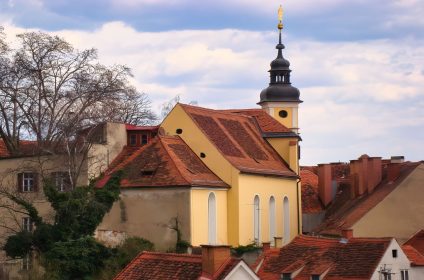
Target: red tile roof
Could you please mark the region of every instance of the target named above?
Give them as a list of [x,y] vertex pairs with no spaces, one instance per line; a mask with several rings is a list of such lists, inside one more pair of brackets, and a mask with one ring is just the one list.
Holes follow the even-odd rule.
[[144,146],[140,147],[136,150],[125,148],[113,163],[102,179],[98,181],[97,187],[102,187],[113,173],[119,170],[123,170],[124,172],[121,182],[121,187],[156,187],[179,186],[196,186],[219,187],[227,188],[228,186],[206,167],[206,166],[181,139],[179,136],[159,136]]
[[242,114],[237,114],[229,112],[202,108],[198,107],[181,104],[186,113],[192,118],[197,125],[228,161],[235,167],[241,171],[247,173],[251,173],[273,175],[296,178],[298,177],[288,166],[275,151],[263,138],[253,118]]
[[[21,154],[18,156],[32,156],[36,154],[37,148],[37,142],[35,141],[22,140],[19,142],[19,146]],[[5,144],[3,139],[0,139],[0,158],[7,158],[11,157],[11,155],[7,149],[6,144]]]
[[336,235],[341,235],[341,230],[350,228],[366,214],[383,200],[388,195],[399,186],[402,181],[420,164],[418,163],[404,162],[401,166],[400,176],[395,182],[391,182],[387,179],[383,180],[370,194],[366,193],[363,195],[355,198],[351,198],[351,185],[346,185],[342,186],[336,196],[333,202],[327,210],[326,217],[323,223],[316,229],[314,231],[321,234]]
[[[114,279],[117,280],[158,280],[171,279],[197,280],[202,274],[202,255],[173,254],[169,253],[142,252],[123,269]],[[224,279],[241,260],[230,258],[218,270],[213,277],[207,279],[219,280]]]
[[324,208],[319,198],[318,191],[318,176],[309,170],[300,170],[301,183],[301,187],[302,191],[301,190],[302,204],[302,213],[307,214],[317,213],[322,212]]
[[313,274],[321,274],[327,272],[324,279],[329,280],[350,280],[354,279],[361,280],[370,279],[375,270],[388,247],[392,239],[390,238],[352,238],[345,242],[335,239],[306,236],[297,236],[293,241],[278,251],[275,249],[266,251],[257,262],[259,265],[257,275],[263,280],[279,280],[282,273],[292,273],[301,270],[292,280],[309,280]]
[[405,253],[408,257],[412,264],[412,265],[419,266],[424,266],[424,230],[420,230],[415,234],[407,241],[406,241],[402,247]]
[[153,131],[158,130],[159,126],[141,126],[129,124],[125,124],[126,130],[129,131],[136,131],[134,130],[141,131]]
[[261,109],[232,109],[230,110],[221,110],[219,111],[225,112],[243,115],[253,117],[256,121],[260,128],[262,132],[267,133],[291,133],[292,131],[276,120],[263,110]]
[[424,266],[424,256],[416,249],[410,245],[403,245],[402,248],[403,251],[406,255],[410,261],[412,266]]

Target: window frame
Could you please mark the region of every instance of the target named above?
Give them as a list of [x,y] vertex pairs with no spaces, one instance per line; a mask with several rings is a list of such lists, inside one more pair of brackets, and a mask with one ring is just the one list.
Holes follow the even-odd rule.
[[22,217],[22,230],[28,232],[32,232],[33,228],[33,223],[31,219],[31,217],[25,216],[27,217]]

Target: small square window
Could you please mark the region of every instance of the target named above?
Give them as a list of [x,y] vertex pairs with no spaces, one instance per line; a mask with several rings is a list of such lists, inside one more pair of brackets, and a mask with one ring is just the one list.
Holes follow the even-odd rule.
[[398,254],[397,250],[395,249],[393,249],[392,252],[392,256],[393,258],[397,258]]

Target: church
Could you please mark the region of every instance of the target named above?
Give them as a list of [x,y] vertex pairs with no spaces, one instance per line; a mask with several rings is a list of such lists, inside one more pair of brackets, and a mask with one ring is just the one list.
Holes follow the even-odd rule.
[[152,241],[158,250],[167,250],[175,245],[176,239],[185,240],[193,246],[206,244],[235,246],[253,244],[260,245],[264,242],[270,242],[277,247],[286,244],[301,233],[301,190],[299,173],[300,141],[298,122],[298,107],[301,102],[299,90],[291,85],[290,62],[283,57],[282,30],[282,13],[280,9],[279,34],[277,56],[271,63],[269,86],[260,93],[258,107],[251,109],[235,109],[217,110],[178,103],[160,124],[156,136],[149,143],[135,147],[124,147],[97,184],[100,189],[115,172],[122,171],[120,200],[115,203],[96,231],[96,238],[110,245],[118,244],[128,236],[138,236]]

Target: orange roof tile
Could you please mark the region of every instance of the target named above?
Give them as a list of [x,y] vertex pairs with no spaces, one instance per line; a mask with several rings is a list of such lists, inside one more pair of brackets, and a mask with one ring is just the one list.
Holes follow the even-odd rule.
[[260,128],[262,132],[267,133],[292,133],[292,131],[276,120],[263,110],[261,109],[232,109],[228,110],[221,110],[219,111],[243,115],[253,117],[256,121]]
[[309,170],[300,170],[301,183],[301,187],[302,191],[301,190],[302,204],[302,213],[308,214],[312,213],[316,213],[323,212],[324,208],[319,198],[318,191],[318,176]]
[[[37,148],[37,142],[35,141],[21,140],[19,143],[20,152],[21,152],[20,156],[32,156],[36,154]],[[7,158],[11,157],[11,155],[7,149],[6,144],[5,144],[3,139],[0,139],[0,158]]]
[[[134,280],[158,280],[171,279],[197,280],[202,274],[202,255],[173,254],[169,253],[146,252],[142,252],[125,267],[114,279],[117,280],[125,280],[129,279]],[[224,264],[215,274],[210,280],[219,280],[224,279],[241,260],[231,258],[224,263]]]
[[264,280],[275,280],[280,279],[282,273],[292,273],[299,270],[299,272],[292,280],[307,280],[311,279],[311,275],[327,272],[325,279],[337,280],[350,279],[370,279],[377,266],[388,247],[392,239],[390,238],[351,238],[346,242],[342,242],[338,239],[325,238],[308,236],[297,236],[291,243],[280,249],[277,255],[274,250],[266,251],[260,258],[257,275]]
[[399,178],[392,184],[388,179],[383,180],[370,194],[366,193],[359,197],[351,198],[350,194],[351,190],[351,185],[346,185],[342,187],[336,196],[333,202],[327,210],[326,217],[323,223],[316,229],[314,231],[321,234],[336,235],[341,235],[341,230],[350,228],[352,226],[379,203],[397,187],[420,163],[416,163],[406,162],[402,164]]
[[405,253],[410,261],[412,266],[424,266],[424,256],[416,249],[410,245],[403,245],[402,248],[403,252]]
[[420,253],[423,255],[424,255],[424,229],[419,231],[415,234],[408,240],[403,244],[405,245],[409,245],[413,247]]
[[228,161],[235,167],[241,171],[247,173],[263,174],[297,178],[297,176],[263,138],[253,118],[242,114],[237,114],[229,112],[202,108],[198,107],[180,104],[185,111]]
[[181,139],[179,136],[158,136],[145,146],[139,147],[135,150],[126,148],[123,151],[112,164],[112,167],[106,172],[104,177],[97,182],[97,187],[102,187],[113,173],[119,170],[123,170],[124,172],[121,182],[121,187],[156,187],[179,186],[196,186],[219,187],[229,188],[228,186],[206,167],[206,166]]

